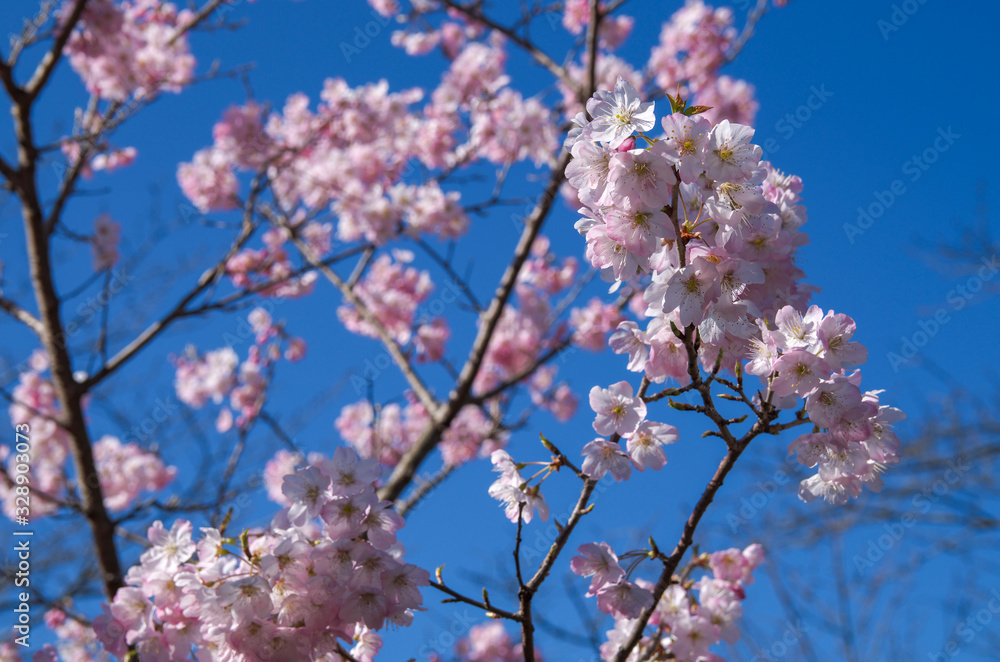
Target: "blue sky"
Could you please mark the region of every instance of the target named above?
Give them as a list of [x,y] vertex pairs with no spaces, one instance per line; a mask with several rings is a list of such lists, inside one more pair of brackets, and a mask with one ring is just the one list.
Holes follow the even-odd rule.
[[[960,382],[971,390],[990,390],[1000,357],[995,331],[996,303],[972,292],[976,273],[941,273],[923,246],[957,242],[978,217],[977,187],[984,182],[987,203],[1000,196],[989,128],[998,120],[994,41],[1000,6],[985,2],[961,11],[939,0],[814,2],[795,0],[785,9],[768,12],[741,56],[724,72],[754,84],[760,106],[755,140],[778,168],[802,177],[810,243],[799,252],[809,282],[822,288],[813,303],[853,316],[870,357],[863,369],[866,387],[887,389],[883,400],[917,414],[925,402]],[[414,60],[388,44],[392,26],[381,25],[365,47],[347,57],[343,48],[374,18],[366,2],[262,0],[238,3],[229,16],[247,22],[238,30],[194,35],[191,46],[203,73],[216,58],[224,72],[252,63],[245,75],[254,98],[280,106],[288,95],[301,90],[315,100],[325,78],[343,76],[352,86],[385,77],[393,90],[437,84],[444,60],[436,55]],[[96,214],[108,212],[123,225],[123,254],[140,249],[153,228],[175,221],[183,199],[175,181],[176,165],[211,142],[211,126],[229,105],[246,101],[248,88],[240,78],[222,78],[161,99],[116,134],[115,143],[138,147],[137,164],[114,175],[97,174],[67,213],[70,226],[87,233]],[[475,595],[486,582],[498,603],[509,575],[514,530],[485,491],[492,477],[487,462],[463,468],[410,516],[401,536],[411,561],[429,569],[447,563],[447,580]],[[350,383],[379,348],[338,328],[335,313],[339,298],[324,285],[308,301],[280,303],[274,315],[310,342],[310,359],[279,372],[273,407],[304,449],[330,451],[337,442],[333,422],[342,406],[364,397]],[[663,472],[642,474],[599,495],[595,514],[585,519],[571,545],[605,539],[617,549],[640,546],[651,532],[661,547],[673,546],[688,512],[724,452],[700,436],[701,422],[666,409],[659,420],[677,425],[684,435]],[[204,350],[220,347],[239,320],[218,316],[178,324],[115,380],[107,391],[123,417],[101,406],[91,411],[93,432],[121,436],[173,394],[169,355],[192,343]],[[112,321],[125,332],[140,327],[177,296],[226,244],[226,230],[188,226],[165,239],[151,257],[129,263],[135,282],[111,306]],[[592,436],[585,396],[591,385],[626,378],[620,358],[576,352],[567,355],[560,370],[584,399],[581,414],[565,427],[542,415],[511,438],[516,457],[545,456],[536,440],[540,430],[570,454]],[[503,269],[503,250],[517,242],[514,208],[475,221],[470,237],[456,252],[456,265],[470,265],[485,298]],[[445,646],[448,628],[466,622],[472,608],[437,605],[437,595],[427,590],[424,600],[432,609],[407,630],[387,634],[383,659],[407,659],[426,646]],[[66,65],[61,66],[35,117],[40,136],[55,139],[70,132],[73,108],[84,102],[82,86]],[[676,3],[631,0],[625,8],[639,20],[622,54],[641,67]],[[7,200],[0,208],[1,250],[9,295],[26,294],[19,211]],[[559,254],[582,257],[583,243],[573,230],[574,212],[560,205],[544,228]],[[569,555],[553,575],[541,604],[566,628],[580,624],[564,594]],[[70,290],[90,267],[87,247],[63,243],[59,252],[62,290]],[[508,67],[516,85],[533,93],[549,85],[547,76],[514,53]],[[15,364],[33,350],[30,339],[8,321],[2,321],[4,361]],[[280,446],[261,429],[252,440],[240,477],[246,477]],[[565,513],[578,488],[567,476],[545,490],[554,513]],[[558,61],[569,39],[542,20],[533,35]],[[752,451],[784,468],[788,438],[755,441]],[[0,6],[0,26],[11,32],[37,3],[20,1]],[[452,357],[464,356],[471,334],[472,316],[455,313]],[[748,590],[747,613],[768,614],[777,606],[763,583]],[[586,649],[568,648],[543,636],[539,642],[549,660],[589,659]],[[374,381],[376,399],[397,400],[404,383],[389,370]],[[736,500],[762,477],[737,475],[719,495]],[[151,435],[181,442],[187,420],[178,414]],[[243,525],[263,523],[273,511],[258,492]],[[534,170],[526,166],[511,179],[511,195],[529,195]],[[743,547],[756,539],[750,528],[710,544]],[[798,474],[767,507],[792,507]],[[229,442],[204,425],[208,453],[220,454]],[[761,644],[782,634],[766,617],[755,624]],[[8,122],[1,122],[0,151],[9,158],[14,143]],[[544,548],[544,526],[530,525],[525,537]],[[487,197],[488,190],[472,185],[462,193],[469,203]],[[163,456],[184,466],[182,448],[163,446]],[[940,650],[939,629],[923,635],[928,650]],[[444,374],[430,372],[438,391],[448,388]],[[79,310],[96,291],[92,289],[68,306]],[[725,524],[727,512],[716,511],[708,519]],[[586,583],[578,578],[571,589],[583,593]],[[744,647],[731,659],[751,659]],[[42,186],[55,186],[56,170]],[[202,488],[180,478],[186,490]]]

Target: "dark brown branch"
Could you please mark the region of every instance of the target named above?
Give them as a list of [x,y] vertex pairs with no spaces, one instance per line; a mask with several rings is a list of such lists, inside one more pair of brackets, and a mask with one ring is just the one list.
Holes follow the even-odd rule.
[[460,602],[474,606],[490,614],[517,622],[521,621],[520,615],[506,610],[498,609],[493,605],[475,600],[461,594],[448,587],[441,582],[436,582],[431,580],[430,585],[438,590],[451,596],[453,600],[445,600],[448,602]]
[[162,318],[154,322],[122,349],[113,356],[93,375],[88,377],[82,386],[85,390],[92,388],[119,369],[174,322],[188,315],[188,305],[225,273],[228,260],[251,238],[255,227],[251,221],[254,205],[260,190],[255,186],[244,208],[244,222],[241,232],[223,258],[212,268],[203,273],[194,287]]
[[[36,186],[37,151],[32,133],[30,99],[26,96],[14,102],[12,109],[17,140],[19,169],[16,178],[11,182],[21,202],[31,279],[43,332],[39,335],[50,360],[53,386],[61,406],[59,423],[69,433],[82,501],[82,510],[90,525],[106,597],[110,599],[123,584],[121,567],[116,546],[114,525],[105,507],[81,400],[86,391],[75,380],[60,311],[60,301],[55,288],[48,235],[45,229],[45,221]],[[83,1],[75,9],[82,11]]]
[[[559,79],[571,89],[578,89],[577,83],[571,79],[565,68],[556,63],[552,58],[529,41],[523,38],[511,29],[500,24],[485,15],[475,7],[461,4],[452,0],[442,0],[442,4],[462,14],[472,20],[482,24],[502,34],[532,57],[538,63]],[[589,92],[586,96],[590,96]]]
[[531,611],[532,599],[544,582],[556,560],[564,548],[581,517],[590,511],[589,500],[598,482],[588,477],[584,479],[584,485],[577,502],[565,526],[560,530],[558,535],[533,577],[525,584],[520,587],[518,594],[521,606],[520,611],[522,618],[522,636],[523,648],[526,662],[530,662],[535,659],[533,642],[534,626],[532,622]]
[[546,187],[536,206],[528,218],[513,257],[502,278],[489,308],[481,317],[481,324],[468,358],[461,371],[455,387],[436,419],[404,455],[379,493],[380,498],[395,501],[413,478],[423,461],[435,447],[442,433],[458,413],[469,401],[473,383],[479,371],[501,316],[532,246],[558,194],[571,155],[567,152],[562,155],[555,165]]
[[638,644],[651,615],[666,589],[672,582],[673,574],[684,555],[693,543],[694,533],[701,519],[744,449],[738,448],[727,453],[713,476],[686,522],[681,536],[673,551],[663,563],[663,570],[654,587],[652,603],[643,609],[625,643],[619,648],[615,658],[615,662],[625,662],[632,651]]
[[4,297],[0,297],[0,309],[7,313],[27,326],[37,335],[41,336],[44,331],[44,327],[40,320],[14,302]]
[[[313,254],[312,250],[297,234],[295,228],[291,227],[284,218],[277,218],[278,222],[289,231],[291,239],[303,257],[335,286],[344,298],[375,331],[378,337],[406,379],[410,387],[427,411],[433,421],[437,418],[436,414],[439,408],[439,404],[411,364],[409,358],[382,323],[342,278]],[[390,498],[394,499],[399,493]]]
[[87,0],[77,0],[62,25],[62,29],[55,38],[51,47],[39,64],[31,78],[24,88],[24,101],[25,107],[30,107],[49,79],[61,59],[63,51],[72,33],[82,16]]

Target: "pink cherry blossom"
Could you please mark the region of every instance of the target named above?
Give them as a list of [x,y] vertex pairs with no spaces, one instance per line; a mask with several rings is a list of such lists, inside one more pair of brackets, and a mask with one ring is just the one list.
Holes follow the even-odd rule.
[[330,490],[330,477],[322,473],[315,467],[310,466],[300,470],[295,473],[284,476],[282,488],[282,493],[291,503],[288,515],[290,523],[300,526],[317,517],[320,511],[332,497]]
[[584,308],[573,308],[570,312],[570,325],[573,329],[573,342],[586,349],[597,352],[603,350],[607,343],[607,335],[613,330],[624,320],[616,305],[605,303],[597,298],[592,298]]
[[175,4],[134,0],[116,4],[109,0],[96,0],[87,5],[78,29],[73,32],[65,47],[71,66],[83,79],[90,92],[112,101],[123,101],[131,95],[142,97],[155,94],[161,89],[176,92],[191,80],[195,61],[189,52],[187,37],[180,31],[194,18],[190,10],[177,10]]
[[676,272],[667,283],[662,302],[663,312],[669,312],[677,308],[682,326],[699,323],[704,317],[707,308],[718,296],[719,285],[718,280],[719,274],[714,264],[700,257]]
[[592,139],[605,142],[613,149],[618,147],[626,138],[636,131],[644,132],[652,129],[655,122],[653,103],[640,101],[637,91],[628,81],[619,76],[614,93],[598,90],[588,104],[587,110],[594,119],[591,123]]
[[617,434],[624,435],[631,433],[646,416],[646,405],[641,399],[633,397],[633,389],[629,383],[623,381],[612,385],[606,389],[596,386],[590,390],[590,405],[597,415],[593,424],[594,429],[598,434],[607,435]]
[[628,436],[627,443],[628,453],[632,461],[633,466],[639,471],[643,471],[648,468],[658,471],[666,464],[667,458],[661,446],[675,442],[679,439],[678,429],[671,425],[647,421],[643,421],[632,434]]
[[613,478],[617,481],[627,480],[631,474],[632,465],[627,454],[616,443],[603,439],[597,439],[583,446],[582,454],[586,457],[580,470],[594,480],[600,480],[606,473],[610,472]]
[[188,560],[194,553],[196,546],[192,540],[192,524],[185,520],[177,520],[169,531],[165,529],[160,521],[155,522],[148,530],[148,539],[153,546],[143,554],[144,562],[154,569],[169,571],[176,569],[180,564]]
[[216,149],[206,149],[196,152],[192,162],[181,164],[177,173],[178,182],[185,195],[198,210],[202,212],[231,209],[237,206],[238,184],[233,168],[232,162],[227,155]]
[[805,396],[820,384],[823,372],[829,373],[829,368],[822,359],[803,349],[795,349],[782,355],[774,364],[774,369],[777,375],[771,384],[771,388],[778,396],[785,396],[793,393],[801,397]]
[[698,115],[691,117],[678,113],[663,117],[662,124],[666,136],[654,145],[652,151],[662,157],[677,168],[681,181],[689,183],[695,182],[704,170],[704,164],[711,126],[706,119]]
[[[356,286],[355,293],[376,318],[400,344],[410,341],[414,315],[417,307],[428,295],[433,287],[428,272],[404,266],[409,257],[395,261],[388,255],[382,255],[370,266],[367,275]],[[352,307],[346,304],[338,309],[337,314],[350,331],[371,337],[378,337],[376,329]]]
[[613,615],[617,618],[634,618],[638,616],[642,609],[652,603],[652,593],[647,589],[643,588],[632,582],[621,579],[613,583],[606,583],[596,593],[598,600],[598,607],[602,612]]
[[709,178],[717,181],[734,182],[749,178],[761,159],[761,148],[750,143],[754,133],[753,129],[747,125],[732,124],[727,120],[723,120],[710,131],[705,158],[706,173]]
[[864,363],[867,357],[867,351],[860,343],[851,340],[856,328],[854,320],[845,314],[829,311],[820,321],[816,333],[817,340],[822,347],[821,356],[831,368],[835,370]]
[[660,244],[661,239],[671,237],[673,233],[668,216],[661,211],[641,211],[635,208],[630,199],[626,198],[621,206],[608,213],[607,220],[607,237],[623,246],[625,250],[639,257],[647,257],[653,254]]
[[429,323],[422,324],[418,326],[414,341],[417,352],[418,360],[434,362],[442,359],[445,352],[445,344],[452,335],[444,318],[436,318]]
[[495,469],[500,475],[488,490],[490,496],[501,501],[505,508],[505,513],[510,521],[517,522],[519,514],[527,524],[531,521],[536,510],[539,516],[544,521],[548,519],[549,509],[537,486],[526,486],[509,454],[502,450],[495,450],[490,457]]
[[177,467],[167,467],[161,459],[154,454],[141,449],[134,443],[123,444],[115,437],[106,435],[94,443],[94,457],[106,506],[111,510],[122,510],[131,505],[141,492],[161,490],[172,482],[177,473]]
[[443,433],[439,447],[445,464],[456,466],[478,457],[486,457],[505,444],[506,434],[498,431],[493,423],[478,406],[469,405],[463,407],[449,427]]
[[676,175],[668,160],[663,158],[653,150],[639,149],[631,149],[613,154],[608,161],[608,184],[602,196],[598,199],[599,203],[610,204],[622,198],[627,199],[635,209],[648,210],[658,209],[669,203],[673,186],[677,183]]
[[587,543],[580,545],[577,551],[581,555],[574,557],[571,561],[571,568],[574,573],[586,577],[592,577],[591,588],[591,594],[596,594],[596,590],[606,584],[614,583],[624,576],[624,572],[618,563],[618,558],[608,544],[603,543]]
[[612,351],[617,354],[627,354],[629,358],[627,369],[635,372],[643,371],[649,356],[649,347],[645,339],[645,333],[639,330],[635,322],[628,320],[620,323],[616,332],[610,337],[609,342]]
[[[506,631],[501,622],[493,621],[486,623],[472,626],[469,630],[468,635],[460,639],[455,645],[455,651],[464,662],[518,662],[525,658],[520,643],[516,643]],[[536,660],[538,656],[536,651]]]

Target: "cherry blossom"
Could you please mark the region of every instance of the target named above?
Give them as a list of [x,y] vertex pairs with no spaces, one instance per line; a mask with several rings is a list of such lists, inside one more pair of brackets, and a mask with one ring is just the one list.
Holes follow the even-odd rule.
[[495,450],[490,457],[495,469],[500,475],[489,489],[490,496],[501,501],[505,508],[505,513],[510,521],[517,522],[520,516],[526,523],[531,521],[536,510],[543,522],[548,519],[549,509],[537,485],[533,486],[528,486],[521,476],[516,465],[508,453],[503,450]]
[[[898,441],[888,426],[877,423],[879,397],[862,392],[859,372],[843,372],[865,361],[867,351],[854,338],[857,327],[851,317],[807,303],[816,288],[802,282],[802,271],[794,265],[795,251],[807,241],[799,229],[807,218],[800,202],[801,181],[762,162],[749,125],[683,107],[682,92],[670,100],[676,112],[661,120],[666,136],[638,148],[633,133],[655,119],[652,107],[642,106],[640,127],[631,125],[628,112],[640,113],[638,94],[622,77],[614,93],[601,90],[588,103],[592,121],[580,116],[565,145],[573,157],[565,172],[582,214],[575,227],[586,239],[588,260],[606,280],[642,290],[647,325],[622,320],[609,342],[614,352],[628,355],[627,368],[658,384],[669,377],[683,385],[690,381],[687,338],[696,338],[699,367],[707,371],[745,372],[759,377],[765,389],[750,396],[751,403],[789,410],[803,400],[803,412],[822,432],[793,443],[806,467],[818,467],[819,474],[803,482],[799,494],[806,500],[821,496],[837,503],[858,495],[863,485],[878,491],[885,464],[897,461]],[[660,77],[704,91],[716,85],[715,72],[732,38],[731,15],[692,0],[663,30],[656,63]],[[624,436],[631,460],[638,469],[662,467],[666,457],[645,419],[647,404],[632,397],[631,386],[624,382],[611,389],[594,388],[590,394],[598,434]],[[624,452],[608,441],[586,444],[585,472],[599,476],[616,466],[616,479],[626,475],[617,463]],[[688,75],[686,69],[700,58],[699,75]],[[676,210],[664,205],[668,193],[679,202]]]
[[592,140],[607,142],[612,149],[616,148],[635,131],[644,132],[652,129],[655,122],[653,102],[641,102],[635,87],[625,79],[619,76],[613,93],[599,90],[588,104],[587,112],[594,118],[590,124]]
[[[411,338],[414,315],[418,305],[427,297],[433,287],[428,272],[404,266],[410,257],[395,261],[388,255],[383,255],[372,264],[366,277],[358,284],[355,293],[376,318],[399,343],[407,343]],[[349,305],[344,305],[338,311],[338,315],[348,329],[356,333],[373,337],[379,337],[374,327]]]
[[618,434],[623,435],[631,433],[646,416],[646,405],[641,399],[633,397],[633,390],[630,384],[623,381],[612,385],[606,389],[596,386],[590,390],[590,405],[597,415],[593,424],[595,431],[599,434],[605,435]]
[[652,151],[662,157],[677,168],[681,181],[688,183],[694,183],[704,170],[705,154],[709,144],[710,123],[700,115],[689,117],[679,113],[675,113],[662,118],[662,125],[667,136],[654,145]]
[[617,444],[604,439],[597,439],[583,446],[582,453],[585,457],[581,470],[592,479],[597,480],[603,478],[606,473],[610,472],[613,478],[617,481],[627,480],[631,474],[632,465],[627,454]]
[[[587,543],[579,547],[579,555],[572,559],[571,567],[576,574],[592,578],[587,597],[597,597],[598,609],[615,617],[615,629],[608,631],[608,642],[601,646],[602,659],[612,659],[634,625],[642,609],[652,606],[652,611],[640,643],[647,651],[659,646],[678,660],[694,662],[711,658],[710,647],[724,640],[733,644],[739,639],[739,631],[736,625],[743,613],[741,602],[746,597],[744,587],[754,582],[752,574],[764,560],[763,548],[756,543],[742,550],[730,549],[701,555],[692,560],[686,572],[696,571],[700,568],[712,572],[685,584],[670,584],[656,605],[652,605],[653,584],[642,579],[628,580],[619,564],[619,557],[607,543]],[[643,558],[647,553],[638,551],[627,553],[629,557]]]
[[728,182],[734,182],[750,177],[761,156],[761,148],[750,143],[754,133],[753,129],[745,125],[732,124],[727,120],[723,120],[710,131],[705,157],[706,173],[711,179]]
[[639,471],[643,471],[647,468],[659,471],[666,464],[667,458],[661,446],[676,442],[679,437],[677,428],[671,425],[647,421],[643,421],[632,434],[628,436],[627,443],[628,453],[632,461],[633,466]]
[[578,548],[579,556],[574,557],[571,561],[571,567],[574,573],[586,577],[592,577],[591,592],[596,594],[596,589],[606,584],[614,583],[624,576],[624,572],[619,565],[617,557],[609,545],[603,543],[585,543]]
[[[179,519],[169,530],[157,521],[149,530],[150,547],[127,573],[128,587],[121,589],[94,624],[94,631],[108,652],[123,656],[131,644],[145,657],[187,655],[192,646],[221,655],[258,660],[257,651],[265,649],[282,659],[321,659],[334,653],[339,639],[350,642],[352,653],[370,660],[382,644],[375,632],[386,624],[408,622],[410,610],[421,608],[420,587],[428,585],[429,573],[403,562],[393,533],[403,525],[402,519],[374,496],[374,474],[354,453],[340,447],[332,459],[321,458],[324,469],[312,464],[285,478],[286,493],[293,505],[277,513],[268,529],[246,530],[240,541],[209,528],[202,529],[203,541],[195,542],[191,523]],[[354,493],[339,496],[329,489],[331,474],[340,477],[334,480]],[[308,521],[319,511],[324,526],[317,531]],[[244,557],[238,545],[250,548],[253,560]]]
[[[65,48],[71,65],[83,79],[90,92],[114,101],[123,101],[132,94],[142,97],[164,90],[176,92],[189,82],[193,73],[194,59],[189,50],[185,29],[194,16],[190,10],[178,10],[173,3],[162,3],[157,0],[127,0],[119,4],[106,0],[96,0],[87,5],[78,29],[73,32]],[[66,4],[62,11],[66,12],[70,6]]]
[[500,622],[494,621],[472,626],[469,630],[467,636],[460,639],[455,645],[455,651],[461,660],[468,662],[516,662],[525,659],[521,643],[515,643]]
[[122,510],[131,505],[141,492],[161,490],[172,482],[177,474],[177,467],[167,467],[161,459],[152,453],[141,449],[134,443],[122,444],[117,437],[105,436],[94,443],[94,457],[106,506],[112,510]]

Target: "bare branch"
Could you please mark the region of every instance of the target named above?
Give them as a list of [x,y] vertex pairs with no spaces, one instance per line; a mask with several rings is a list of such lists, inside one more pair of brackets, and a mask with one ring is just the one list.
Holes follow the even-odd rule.
[[532,57],[537,63],[545,68],[571,89],[578,89],[578,84],[571,78],[566,70],[531,42],[518,35],[514,30],[498,23],[481,12],[478,7],[458,3],[453,0],[442,0],[443,5],[460,13],[472,20],[482,24],[502,34]]
[[0,297],[0,308],[14,318],[28,326],[35,334],[41,336],[44,332],[44,328],[40,320],[14,302],[4,297]]
[[644,630],[657,604],[672,581],[673,574],[687,550],[693,543],[693,535],[702,517],[744,449],[737,449],[728,451],[711,480],[710,480],[684,526],[682,534],[672,553],[663,563],[663,569],[653,589],[653,601],[644,608],[634,625],[628,639],[621,646],[615,656],[615,662],[625,662],[634,648],[638,645]]
[[288,230],[292,241],[298,249],[303,258],[321,273],[340,291],[342,295],[375,330],[377,335],[404,376],[412,389],[433,420],[439,408],[439,404],[416,372],[400,346],[381,322],[354,292],[343,279],[321,261],[298,235],[295,228],[291,227],[285,218],[277,218],[279,223]]
[[223,258],[218,261],[215,266],[203,273],[194,287],[165,316],[154,322],[102,366],[98,371],[83,382],[82,389],[88,390],[102,381],[119,369],[174,322],[188,315],[187,306],[220,277],[224,274],[228,260],[247,242],[254,232],[255,226],[251,221],[253,209],[259,189],[256,185],[244,207],[244,222],[241,232]]
[[564,172],[571,155],[565,151],[555,165],[546,187],[526,223],[513,257],[502,278],[490,306],[482,316],[479,330],[467,360],[460,373],[454,390],[433,423],[403,456],[379,494],[381,499],[396,500],[412,479],[422,462],[435,446],[441,433],[468,402],[472,387],[486,354],[487,349],[532,246],[550,210],[565,176]]
[[26,106],[30,106],[38,95],[54,71],[62,55],[64,49],[72,33],[82,16],[88,0],[76,0],[73,6],[62,23],[62,28],[55,38],[51,47],[37,67],[31,78],[24,88],[24,101]]
[[493,615],[517,622],[521,622],[521,616],[506,610],[499,609],[487,602],[483,602],[475,600],[461,594],[446,586],[441,579],[439,567],[438,572],[438,581],[431,580],[430,585],[438,590],[451,596],[453,600],[445,600],[445,602],[460,602],[480,608],[489,615]]

